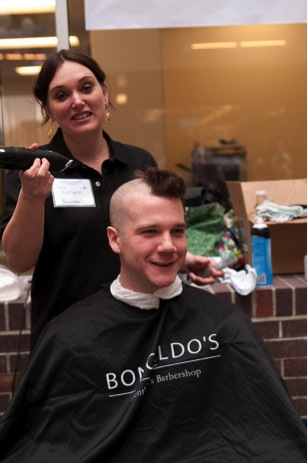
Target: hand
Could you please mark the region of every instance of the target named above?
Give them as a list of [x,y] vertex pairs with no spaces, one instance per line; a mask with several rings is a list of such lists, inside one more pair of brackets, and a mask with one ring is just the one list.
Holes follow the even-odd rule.
[[[224,272],[221,270],[217,270],[213,267],[215,263],[209,258],[198,255],[194,255],[188,252],[186,256],[185,265],[185,270],[192,282],[199,286],[206,285],[214,283],[217,278],[223,276]],[[208,268],[209,273],[206,277],[197,275],[202,271]]]
[[[50,164],[44,157],[41,161],[38,157],[29,169],[25,171],[20,171],[20,178],[22,185],[22,194],[25,199],[35,199],[44,200],[50,195],[54,178],[49,171]],[[30,148],[37,148],[37,144],[33,144]]]

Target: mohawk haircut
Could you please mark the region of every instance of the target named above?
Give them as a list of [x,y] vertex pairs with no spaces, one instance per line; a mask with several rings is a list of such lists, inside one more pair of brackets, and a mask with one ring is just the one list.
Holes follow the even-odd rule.
[[184,180],[182,178],[172,171],[159,169],[159,168],[150,167],[144,172],[139,170],[134,173],[136,179],[141,179],[150,189],[152,194],[156,196],[174,198],[178,198],[183,201],[186,189]]
[[184,195],[186,190],[184,180],[174,172],[153,167],[149,167],[145,172],[139,170],[134,172],[134,178],[120,186],[113,194],[110,203],[110,224],[118,229],[123,226],[123,222],[128,214],[128,196],[137,192],[141,194],[150,194],[158,197],[176,199],[180,200],[184,208]]

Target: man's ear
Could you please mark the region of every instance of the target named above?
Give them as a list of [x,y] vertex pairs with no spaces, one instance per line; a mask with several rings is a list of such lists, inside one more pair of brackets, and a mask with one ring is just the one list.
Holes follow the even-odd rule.
[[121,250],[120,248],[119,241],[119,232],[114,227],[110,226],[108,226],[107,229],[107,234],[110,246],[114,252],[119,254]]

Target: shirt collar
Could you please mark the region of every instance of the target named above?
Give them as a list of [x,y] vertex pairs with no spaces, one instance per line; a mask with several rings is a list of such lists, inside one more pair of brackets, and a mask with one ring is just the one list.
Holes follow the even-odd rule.
[[[114,167],[114,162],[117,164],[127,164],[129,161],[126,151],[122,148],[122,144],[118,144],[111,139],[111,137],[103,130],[102,135],[105,139],[107,143],[109,148],[110,158],[107,160],[105,160],[107,170],[112,170]],[[63,135],[61,128],[58,128],[54,136],[51,140],[48,146],[48,149],[53,151],[58,152],[65,156],[69,159],[73,159],[74,161],[69,168],[73,168],[79,165],[82,165],[82,163],[72,155],[65,143]],[[115,145],[117,144],[117,148],[115,151]]]
[[171,285],[162,288],[158,290],[151,294],[149,293],[145,293],[137,292],[124,288],[121,284],[118,275],[118,278],[112,282],[110,289],[111,293],[115,298],[128,304],[139,308],[144,310],[148,310],[155,309],[159,308],[160,299],[168,300],[181,294],[183,290],[182,280],[177,276],[175,280]]

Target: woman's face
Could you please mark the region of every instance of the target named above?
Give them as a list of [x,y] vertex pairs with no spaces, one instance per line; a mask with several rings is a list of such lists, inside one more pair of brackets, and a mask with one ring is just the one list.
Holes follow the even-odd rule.
[[109,99],[107,88],[101,85],[90,69],[78,63],[71,61],[66,61],[58,69],[49,86],[48,95],[48,104],[46,111],[52,121],[56,121],[63,131],[64,135],[71,137],[101,131],[104,119],[105,108],[108,103]]

